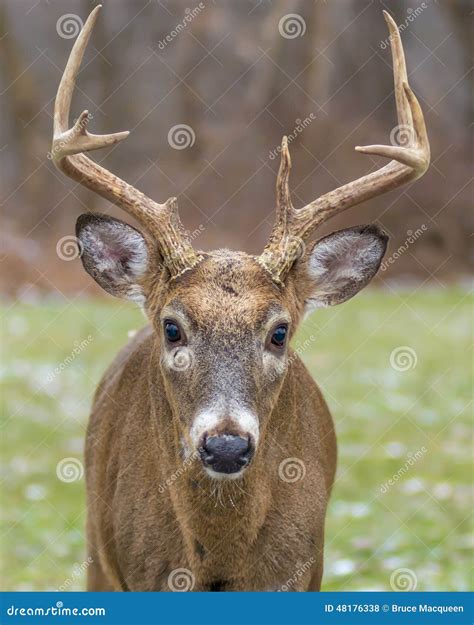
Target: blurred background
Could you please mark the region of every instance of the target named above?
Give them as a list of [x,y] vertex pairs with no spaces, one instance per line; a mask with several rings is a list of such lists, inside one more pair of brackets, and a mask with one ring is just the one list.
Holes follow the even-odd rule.
[[[262,249],[273,220],[275,177],[279,162],[277,151],[283,133],[292,136],[294,206],[301,206],[325,192],[376,168],[382,161],[353,152],[354,145],[389,142],[396,123],[390,48],[382,8],[391,10],[402,31],[411,85],[423,106],[432,146],[432,165],[425,177],[414,185],[365,204],[334,220],[325,231],[368,221],[379,221],[391,236],[392,252],[424,225],[423,235],[383,274],[385,279],[457,279],[467,274],[473,257],[468,248],[471,228],[469,138],[472,109],[470,25],[472,4],[461,0],[380,2],[367,0],[244,2],[106,1],[79,77],[71,117],[88,108],[92,116],[91,130],[100,133],[131,129],[130,138],[106,152],[96,152],[93,157],[158,201],[177,195],[183,222],[192,233],[199,228],[194,245],[205,249],[225,246],[256,253]],[[59,289],[70,292],[93,288],[78,262],[67,265],[55,253],[58,239],[74,232],[74,222],[81,212],[97,210],[121,216],[119,210],[60,175],[47,157],[51,142],[53,103],[59,80],[80,25],[95,3],[88,0],[45,2],[34,0],[2,0],[0,7],[0,38],[2,114],[0,118],[3,227],[3,292],[19,295]]]
[[[397,128],[390,47],[382,9],[390,11],[402,32],[410,83],[421,102],[430,136],[433,164],[420,181],[348,211],[323,228],[321,234],[354,224],[377,221],[391,236],[390,246],[374,287],[343,306],[313,315],[300,332],[301,356],[321,385],[335,417],[340,447],[339,476],[328,517],[326,590],[397,589],[396,572],[407,567],[419,590],[469,590],[469,553],[472,548],[471,497],[470,353],[472,335],[468,279],[472,271],[472,203],[470,142],[473,102],[471,29],[472,3],[466,0],[207,1],[105,0],[79,76],[70,118],[87,108],[92,116],[91,132],[133,131],[127,140],[92,157],[157,201],[178,196],[181,217],[197,248],[229,247],[259,254],[265,243],[274,217],[274,189],[282,134],[291,138],[293,200],[296,208],[338,186],[378,168],[384,161],[355,153],[354,145],[403,142],[403,132]],[[54,98],[66,60],[83,21],[97,3],[90,0],[0,0],[0,158],[2,339],[8,358],[2,358],[2,483],[4,583],[7,589],[82,589],[85,571],[82,449],[92,391],[115,352],[144,321],[132,306],[105,296],[83,271],[74,246],[74,222],[82,212],[99,211],[127,219],[120,211],[58,173],[49,158]],[[67,480],[58,468],[64,460],[76,469]]]

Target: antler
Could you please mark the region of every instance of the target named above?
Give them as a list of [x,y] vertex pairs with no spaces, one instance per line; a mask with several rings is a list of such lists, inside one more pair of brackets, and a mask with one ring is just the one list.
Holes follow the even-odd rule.
[[193,267],[200,259],[189,242],[178,215],[176,198],[170,198],[163,204],[158,204],[133,187],[87,157],[82,153],[112,145],[126,138],[130,132],[122,132],[105,135],[95,135],[88,132],[86,128],[91,117],[86,109],[69,130],[69,114],[75,81],[87,45],[101,6],[99,4],[90,14],[74,44],[61,80],[55,101],[54,118],[54,130],[51,157],[57,168],[70,177],[118,206],[137,219],[158,244],[160,254],[173,279]]
[[388,13],[384,11],[384,16],[389,28],[393,63],[395,96],[398,120],[397,131],[408,136],[407,146],[398,146],[373,145],[354,148],[360,152],[387,157],[393,159],[390,163],[378,170],[334,190],[324,195],[297,211],[292,205],[289,188],[289,176],[291,165],[287,138],[283,137],[281,148],[281,162],[277,182],[277,214],[275,223],[268,243],[258,260],[269,272],[275,282],[281,284],[303,248],[303,241],[309,237],[317,227],[330,218],[348,208],[421,177],[427,169],[430,161],[430,148],[422,111],[418,102],[408,83],[403,47],[397,25]]

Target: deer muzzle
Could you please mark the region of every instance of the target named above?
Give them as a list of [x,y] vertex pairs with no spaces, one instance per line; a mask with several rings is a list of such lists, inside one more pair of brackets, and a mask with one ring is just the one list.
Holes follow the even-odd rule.
[[206,471],[211,477],[220,478],[226,477],[237,478],[248,467],[254,455],[258,442],[259,434],[258,417],[250,412],[236,410],[232,417],[224,416],[218,411],[206,411],[199,414],[194,421],[190,432],[192,444],[199,454],[203,465]]
[[254,447],[250,436],[245,437],[237,435],[229,434],[223,434],[206,437],[205,436],[199,449],[200,456],[204,466],[215,473],[226,474],[233,474],[238,473],[249,464],[254,452]]

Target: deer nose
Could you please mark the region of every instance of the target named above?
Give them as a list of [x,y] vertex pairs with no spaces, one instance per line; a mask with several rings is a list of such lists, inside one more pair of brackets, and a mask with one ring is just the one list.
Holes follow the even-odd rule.
[[199,450],[203,464],[216,472],[229,474],[238,472],[249,463],[253,454],[253,450],[249,438],[245,438],[240,436],[227,434],[222,434],[205,438]]

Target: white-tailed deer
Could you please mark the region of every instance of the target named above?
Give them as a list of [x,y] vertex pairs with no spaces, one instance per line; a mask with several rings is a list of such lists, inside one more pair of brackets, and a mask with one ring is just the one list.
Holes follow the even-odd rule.
[[281,144],[281,163],[277,181],[276,221],[268,243],[259,257],[233,251],[195,252],[180,221],[175,197],[160,205],[88,158],[84,152],[115,144],[129,134],[94,135],[87,133],[88,111],[69,129],[69,113],[75,79],[99,10],[94,8],[75,43],[61,81],[55,103],[52,153],[56,166],[67,175],[125,210],[143,226],[143,232],[106,215],[86,214],[78,218],[77,229],[85,269],[109,294],[139,302],[151,323],[122,350],[102,380],[95,397],[86,443],[86,465],[88,506],[89,590],[239,590],[243,591],[318,590],[322,581],[325,514],[336,468],[336,442],[331,417],[320,391],[288,344],[303,315],[314,308],[338,304],[354,296],[376,274],[387,245],[387,236],[375,225],[351,227],[304,246],[319,225],[344,210],[422,176],[429,164],[430,152],[422,111],[408,83],[402,45],[395,21],[384,13],[390,31],[398,123],[412,134],[407,147],[375,145],[355,148],[359,151],[393,159],[382,168],[326,194],[298,210],[292,206],[289,188],[290,159],[286,137]]

